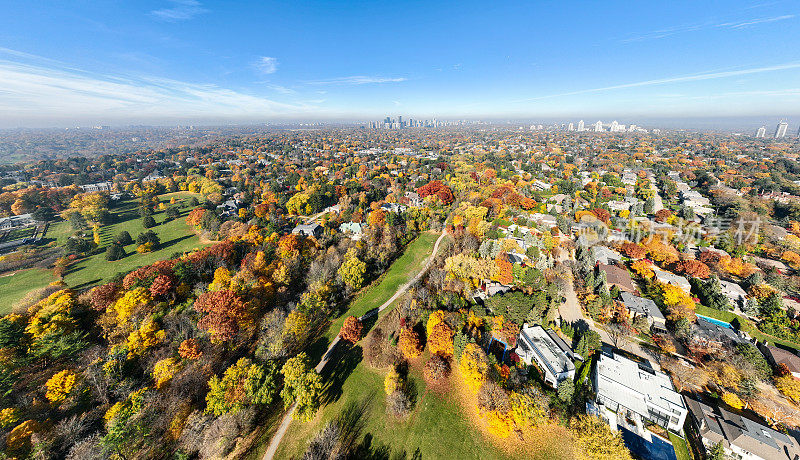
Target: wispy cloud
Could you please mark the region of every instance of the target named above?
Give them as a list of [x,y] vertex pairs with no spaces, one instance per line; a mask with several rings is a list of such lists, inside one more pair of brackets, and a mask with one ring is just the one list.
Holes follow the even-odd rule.
[[800,69],[800,62],[795,62],[778,65],[746,69],[717,72],[712,72],[650,80],[622,84],[560,93],[541,96],[519,100],[518,102],[523,102],[555,98],[559,97],[602,92],[623,89],[661,85],[676,83],[709,80],[779,71],[796,69]]
[[350,76],[346,77],[343,77],[328,79],[308,81],[309,84],[318,85],[353,85],[374,84],[398,82],[402,82],[408,79],[404,77],[388,77],[366,76]]
[[268,83],[264,84],[267,88],[280,93],[285,94],[296,94],[294,93],[298,92],[291,88],[280,85]]
[[278,61],[276,58],[263,56],[256,61],[255,65],[259,71],[265,74],[271,74],[276,72],[278,67]]
[[624,43],[628,43],[666,38],[672,36],[685,33],[711,29],[742,29],[756,25],[788,20],[797,17],[793,14],[749,19],[745,20],[722,22],[709,22],[679,26],[657,30],[650,32],[634,36],[621,40]]
[[160,78],[98,75],[80,71],[34,65],[0,59],[0,122],[13,123],[22,119],[51,120],[70,120],[91,119],[100,121],[113,120],[178,119],[201,118],[254,118],[306,113],[314,108],[305,103],[281,103],[256,95],[248,94],[211,84],[200,84]]
[[168,0],[172,5],[171,7],[159,9],[151,11],[152,15],[161,20],[171,22],[175,22],[193,19],[196,16],[208,11],[198,0]]

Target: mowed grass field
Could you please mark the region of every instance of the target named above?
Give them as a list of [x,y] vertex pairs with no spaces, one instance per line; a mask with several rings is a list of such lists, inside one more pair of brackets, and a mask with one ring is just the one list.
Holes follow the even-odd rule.
[[[199,238],[185,221],[185,217],[191,209],[187,207],[180,209],[180,217],[165,223],[165,211],[157,211],[153,216],[157,225],[149,229],[144,228],[138,213],[138,203],[134,200],[126,200],[110,210],[117,216],[115,223],[100,227],[100,247],[103,251],[79,261],[72,266],[63,279],[70,287],[84,287],[101,283],[110,279],[117,273],[129,271],[170,257],[175,253],[185,252],[209,245],[200,243]],[[161,243],[158,249],[150,253],[140,254],[136,252],[137,243],[125,246],[127,256],[119,260],[110,262],[105,259],[105,249],[121,231],[128,231],[134,240],[139,234],[152,229],[159,236]],[[195,195],[185,192],[178,192],[159,196],[163,202],[174,197],[179,200],[175,206]]]
[[0,315],[4,315],[10,313],[14,304],[23,298],[26,294],[32,290],[42,288],[56,280],[52,272],[53,271],[34,268],[32,269],[24,270],[2,276],[0,276]]
[[[121,231],[127,230],[135,241],[138,234],[148,229],[143,228],[138,212],[138,206],[135,200],[126,200],[109,210],[117,217],[114,223],[101,227],[100,231],[102,251],[74,264],[63,279],[71,287],[87,287],[107,281],[117,273],[129,271],[170,257],[175,253],[181,253],[209,245],[201,243],[198,237],[185,222],[185,217],[191,209],[187,207],[180,210],[180,217],[169,222],[164,222],[165,216],[162,210],[153,215],[157,225],[151,229],[161,238],[161,245],[159,249],[150,253],[140,254],[136,253],[136,243],[125,247],[127,256],[121,260],[110,262],[105,259],[105,249]],[[14,304],[24,297],[28,292],[45,287],[56,279],[50,270],[34,268],[19,271],[14,274],[0,277],[0,315],[10,312]],[[43,238],[54,240],[59,247],[74,233],[68,222],[60,221],[51,224]],[[177,192],[159,196],[161,200],[167,202],[174,196],[179,203],[200,195],[187,192]]]

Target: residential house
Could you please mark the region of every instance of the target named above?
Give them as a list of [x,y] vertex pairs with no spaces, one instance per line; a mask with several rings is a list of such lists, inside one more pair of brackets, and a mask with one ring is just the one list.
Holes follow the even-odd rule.
[[84,192],[90,193],[95,192],[110,192],[113,184],[109,181],[104,182],[100,182],[91,184],[79,185],[78,187]]
[[746,301],[747,295],[746,291],[737,283],[723,280],[720,280],[721,292],[727,297],[730,302],[732,307],[735,309],[741,310],[744,306]]
[[418,208],[423,206],[423,199],[417,193],[412,191],[408,191],[403,195],[409,200],[409,206]]
[[745,341],[730,325],[726,326],[713,321],[708,320],[702,317],[698,316],[696,321],[692,326],[692,341],[707,347],[724,348],[728,348]]
[[651,328],[664,332],[666,332],[666,320],[663,314],[653,300],[637,296],[627,292],[622,292],[621,296],[623,304],[628,311],[632,319],[639,317],[644,317],[647,321]]
[[788,350],[764,343],[760,343],[758,347],[769,363],[774,367],[784,364],[790,373],[796,378],[800,379],[800,356]]
[[404,211],[408,208],[404,205],[401,205],[396,203],[385,203],[381,205],[381,209],[388,212],[399,213],[405,212]]
[[351,239],[356,240],[360,240],[363,235],[364,224],[355,222],[348,222],[342,223],[339,227],[339,231],[350,236]]
[[311,223],[309,224],[302,224],[295,227],[292,231],[293,234],[298,235],[309,237],[310,236],[317,237],[322,236],[323,228],[320,224],[316,223]]
[[690,410],[691,415],[690,419],[703,444],[704,449],[708,452],[718,444],[722,444],[725,456],[729,459],[764,460],[795,460],[800,459],[800,444],[795,438],[718,406],[712,407],[691,398],[686,398],[686,402]]
[[669,284],[680,287],[682,289],[687,293],[691,292],[691,285],[685,277],[674,274],[660,269],[654,266],[652,268],[655,274],[655,278],[660,282],[665,284]]
[[599,358],[593,375],[597,396],[596,401],[612,427],[623,426],[637,433],[644,433],[644,421],[649,421],[675,432],[681,432],[688,410],[681,395],[675,391],[669,376],[653,369],[647,364],[638,362],[614,353],[602,353]]
[[609,265],[598,262],[597,267],[598,272],[605,272],[608,287],[617,286],[620,291],[634,293],[636,289],[630,276],[629,272],[625,269],[615,265]]
[[35,220],[33,219],[31,214],[22,214],[20,215],[12,216],[0,218],[0,230],[8,230],[16,228],[24,227],[35,224]]
[[575,375],[575,367],[573,362],[575,356],[565,342],[551,329],[546,330],[540,325],[530,326],[524,324],[517,341],[516,353],[526,365],[535,364],[539,368],[546,383],[555,388],[558,383],[566,379],[573,379]]
[[595,245],[590,248],[591,254],[595,262],[600,263],[607,265],[613,265],[611,264],[621,265],[623,259],[621,254],[614,250],[605,246]]

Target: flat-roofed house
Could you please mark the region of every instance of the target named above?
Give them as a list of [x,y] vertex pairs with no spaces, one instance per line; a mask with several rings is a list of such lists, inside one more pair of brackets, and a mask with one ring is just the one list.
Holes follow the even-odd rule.
[[601,353],[594,372],[595,387],[597,392],[596,402],[605,412],[613,427],[633,424],[640,429],[635,431],[643,433],[644,420],[650,421],[674,432],[681,432],[688,410],[681,395],[676,392],[669,377],[664,373],[657,371],[646,365],[617,354]]
[[701,440],[704,449],[708,452],[718,444],[722,444],[726,459],[769,460],[797,460],[800,456],[800,443],[793,437],[770,428],[764,425],[737,414],[731,412],[721,407],[712,407],[691,398],[685,398],[691,414],[690,420]]
[[544,379],[550,386],[555,387],[563,380],[575,378],[575,367],[573,361],[575,357],[568,345],[551,329],[546,330],[539,325],[531,326],[525,324],[520,332],[517,342],[516,354],[528,365],[535,363],[540,370]]

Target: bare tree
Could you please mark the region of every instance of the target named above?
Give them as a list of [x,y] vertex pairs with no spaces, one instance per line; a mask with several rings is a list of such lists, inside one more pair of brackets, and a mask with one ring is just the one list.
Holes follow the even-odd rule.
[[625,323],[619,322],[613,322],[608,325],[606,329],[613,346],[616,348],[620,348],[620,345],[624,345],[624,343],[628,341],[631,335],[631,330],[629,326]]

